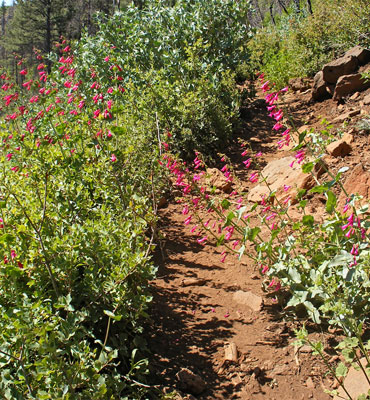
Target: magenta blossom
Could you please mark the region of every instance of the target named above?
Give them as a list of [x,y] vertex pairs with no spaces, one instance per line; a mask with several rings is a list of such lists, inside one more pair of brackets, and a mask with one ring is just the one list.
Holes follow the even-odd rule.
[[204,244],[207,240],[208,239],[206,235],[205,237],[202,238],[197,240],[198,243],[200,244]]

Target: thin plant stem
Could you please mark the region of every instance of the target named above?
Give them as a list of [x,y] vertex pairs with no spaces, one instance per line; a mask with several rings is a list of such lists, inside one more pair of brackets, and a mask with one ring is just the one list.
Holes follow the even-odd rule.
[[59,290],[52,270],[43,241],[41,234],[39,230],[30,218],[27,213],[20,201],[15,193],[11,193],[11,194],[14,198],[22,210],[26,218],[29,222],[31,226],[34,230],[37,236],[44,255],[45,265],[49,275],[53,288],[58,298],[60,295]]

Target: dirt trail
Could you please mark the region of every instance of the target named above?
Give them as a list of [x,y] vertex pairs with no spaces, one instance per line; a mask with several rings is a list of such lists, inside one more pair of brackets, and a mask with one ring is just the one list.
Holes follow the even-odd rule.
[[[159,266],[158,277],[152,284],[153,296],[152,322],[148,330],[148,342],[153,354],[151,361],[155,383],[167,388],[168,392],[178,390],[178,399],[270,399],[292,399],[296,400],[313,399],[324,400],[332,398],[324,392],[324,388],[333,389],[333,381],[325,375],[326,369],[318,358],[312,355],[308,348],[303,348],[297,353],[291,344],[294,340],[293,329],[299,325],[282,317],[280,306],[261,289],[262,278],[251,262],[230,257],[221,263],[221,249],[211,244],[201,245],[196,242],[196,238],[183,223],[182,206],[173,201],[160,211],[162,233],[164,237],[164,260],[158,252],[156,262]],[[244,122],[240,136],[249,140],[254,150],[263,152],[262,164],[282,156],[285,152],[277,152],[272,133],[272,123],[260,98],[250,106],[249,118]],[[334,105],[331,101],[308,106],[308,95],[301,94],[292,97],[294,117],[302,125],[311,113],[331,113]],[[176,374],[183,368],[187,368],[205,380],[205,388],[200,394],[177,379]],[[234,145],[227,150],[239,178],[247,181],[245,169],[241,168],[240,146]],[[235,343],[238,352],[236,361],[225,361],[225,347]],[[237,296],[244,292],[250,292],[257,297],[248,298],[245,305]],[[324,341],[335,341],[335,336],[325,335]],[[259,300],[264,304],[259,310]]]

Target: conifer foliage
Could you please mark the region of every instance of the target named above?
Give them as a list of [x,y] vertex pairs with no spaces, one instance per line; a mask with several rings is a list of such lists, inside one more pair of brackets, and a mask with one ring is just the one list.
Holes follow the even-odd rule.
[[10,67],[13,73],[17,73],[17,65],[14,61],[14,55],[22,59],[35,60],[34,51],[36,49],[43,54],[48,54],[52,51],[53,43],[57,42],[61,36],[73,39],[79,38],[85,28],[89,34],[93,34],[95,30],[94,21],[94,15],[97,11],[108,15],[113,13],[113,11],[120,8],[122,2],[107,0],[17,0],[13,6],[6,7],[4,2],[2,6],[2,33],[0,43],[2,50],[1,54],[3,67]]

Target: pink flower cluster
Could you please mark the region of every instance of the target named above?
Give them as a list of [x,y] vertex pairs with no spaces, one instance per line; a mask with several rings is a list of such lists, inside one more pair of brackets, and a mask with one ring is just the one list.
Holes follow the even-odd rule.
[[[261,74],[259,77],[261,84],[262,82],[261,88],[264,93],[266,93],[265,98],[267,105],[267,109],[270,113],[268,115],[276,121],[272,129],[276,131],[284,130],[281,134],[282,138],[277,143],[279,150],[285,146],[289,146],[291,142],[290,128],[287,128],[282,122],[284,117],[283,110],[277,108],[277,102],[281,94],[287,92],[288,88],[286,87],[278,91],[268,93],[270,89],[269,85],[269,81],[264,82],[264,74]],[[305,151],[301,149],[297,152],[295,156],[295,160],[290,165],[292,168],[296,160],[299,164],[300,164],[304,161]]]

